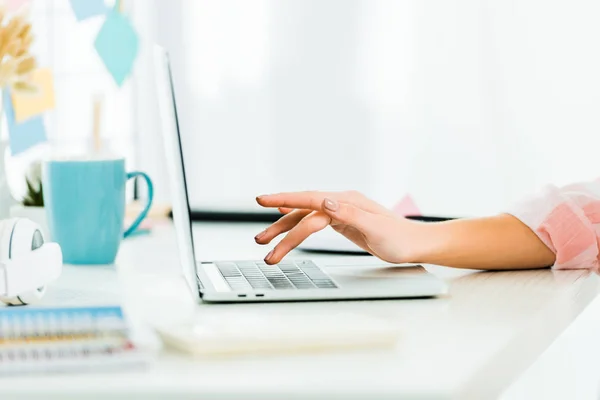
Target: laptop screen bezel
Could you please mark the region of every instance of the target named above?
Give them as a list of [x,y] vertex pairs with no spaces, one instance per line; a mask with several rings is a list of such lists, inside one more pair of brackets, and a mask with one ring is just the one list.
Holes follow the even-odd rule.
[[208,277],[203,276],[202,269],[197,267],[197,261],[190,215],[191,211],[189,201],[182,142],[176,103],[173,75],[168,54],[161,46],[155,46],[155,61],[158,93],[159,113],[162,123],[162,134],[164,141],[170,180],[173,206],[173,221],[175,226],[177,245],[185,279],[193,294],[198,300],[202,298],[204,291],[212,286]]

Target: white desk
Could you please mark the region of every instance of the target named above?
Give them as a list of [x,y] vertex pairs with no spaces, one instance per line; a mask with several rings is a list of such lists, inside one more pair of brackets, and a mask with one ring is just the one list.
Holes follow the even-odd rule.
[[[1,378],[0,383],[0,398],[61,398],[127,398],[264,399],[301,398],[330,399],[338,396],[345,399],[481,399],[496,398],[532,364],[566,328],[570,326],[583,309],[599,306],[594,301],[600,291],[599,276],[579,271],[555,272],[549,270],[488,273],[455,270],[432,266],[427,268],[451,282],[451,294],[445,298],[416,300],[217,305],[195,306],[180,274],[172,227],[166,225],[156,229],[152,235],[130,239],[123,244],[116,267],[67,267],[59,282],[50,289],[45,304],[110,303],[121,299],[138,320],[179,320],[198,313],[219,312],[225,317],[251,309],[280,310],[321,313],[351,311],[384,317],[401,326],[402,336],[394,350],[335,353],[315,355],[254,357],[214,360],[195,360],[171,351],[162,350],[155,364],[146,370],[114,373]],[[267,250],[254,244],[252,237],[263,225],[204,224],[194,230],[203,259],[262,258]],[[600,325],[587,322],[586,332],[571,332],[572,341],[585,340],[597,342]],[[348,257],[349,262],[373,262],[372,257]],[[316,258],[332,257],[297,252],[293,256]],[[557,377],[552,377],[553,382],[544,382],[549,388]]]

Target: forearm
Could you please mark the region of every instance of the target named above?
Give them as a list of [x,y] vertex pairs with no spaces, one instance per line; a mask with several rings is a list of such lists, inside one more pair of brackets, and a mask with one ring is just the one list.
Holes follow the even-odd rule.
[[413,225],[411,237],[411,256],[412,262],[436,264],[460,268],[485,269],[490,270],[536,268],[548,267],[555,263],[555,255],[537,236],[531,229],[516,218],[510,215],[501,215],[496,217],[456,220],[439,223],[418,223]]

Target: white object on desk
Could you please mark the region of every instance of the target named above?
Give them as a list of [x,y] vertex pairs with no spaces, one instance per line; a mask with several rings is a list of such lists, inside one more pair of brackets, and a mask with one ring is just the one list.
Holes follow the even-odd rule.
[[398,341],[399,329],[385,320],[354,313],[314,313],[306,314],[272,313],[264,311],[250,310],[242,315],[229,316],[217,310],[209,315],[205,313],[200,317],[183,323],[155,326],[165,343],[180,350],[197,355],[225,355],[242,354],[289,353],[391,347]]
[[46,285],[54,281],[60,276],[62,268],[62,253],[59,245],[55,243],[46,243],[40,227],[32,221],[24,218],[13,218],[0,221],[0,300],[6,304],[17,305],[23,305],[38,302],[44,295]]

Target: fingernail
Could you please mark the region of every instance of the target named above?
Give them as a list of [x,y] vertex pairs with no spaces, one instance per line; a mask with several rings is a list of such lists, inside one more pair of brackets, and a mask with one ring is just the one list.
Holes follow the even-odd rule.
[[261,232],[255,236],[255,240],[259,240],[266,234],[266,230],[265,230]]
[[337,202],[334,200],[326,198],[324,201],[324,207],[330,211],[335,211],[337,210],[339,206]]
[[271,257],[272,257],[274,253],[274,249],[270,251],[267,255],[264,260],[267,261],[269,261]]

